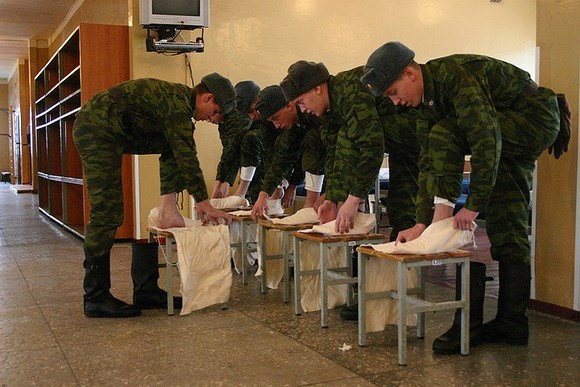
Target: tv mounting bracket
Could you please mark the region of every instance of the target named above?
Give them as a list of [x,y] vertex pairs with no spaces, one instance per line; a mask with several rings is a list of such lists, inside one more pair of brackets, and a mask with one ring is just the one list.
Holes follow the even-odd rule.
[[[196,41],[184,42],[177,42],[173,39],[178,35],[178,28],[165,26],[144,26],[147,30],[146,47],[147,52],[170,53],[204,52],[205,45],[203,38],[203,27],[202,30],[202,36],[197,38]],[[151,36],[151,30],[156,30],[158,40]]]

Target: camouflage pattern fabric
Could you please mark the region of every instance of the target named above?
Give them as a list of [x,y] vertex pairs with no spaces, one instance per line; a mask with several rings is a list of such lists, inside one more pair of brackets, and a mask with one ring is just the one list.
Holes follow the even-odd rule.
[[[267,164],[267,166],[262,187],[262,191],[272,195],[277,187],[283,179],[291,180],[292,173],[295,167],[300,168],[301,145],[305,134],[309,128],[305,126],[295,125],[288,129],[274,129],[280,131],[273,148],[273,156]],[[296,183],[296,178],[292,183]],[[302,181],[304,176],[302,175]]]
[[390,106],[385,109],[379,109],[380,117],[384,131],[385,151],[388,155],[389,165],[389,186],[386,207],[392,229],[390,235],[390,240],[395,240],[399,232],[415,225],[415,203],[418,192],[419,160],[419,145],[416,134],[416,125],[417,109],[409,108],[400,108],[396,109],[388,99]]
[[207,199],[206,185],[197,159],[193,133],[194,127],[193,123],[195,94],[193,90],[184,85],[152,79],[139,79],[120,84],[91,98],[79,111],[73,129],[73,138],[82,161],[91,208],[85,239],[85,251],[88,256],[100,256],[109,252],[114,242],[115,231],[123,222],[123,204],[121,170],[122,154],[161,154],[160,161],[161,194],[180,192],[185,188],[199,201]]
[[528,73],[508,63],[491,58],[475,55],[454,55],[434,60],[422,66],[425,87],[423,104],[420,108],[420,118],[417,129],[422,149],[420,159],[420,190],[417,211],[417,221],[428,224],[427,204],[435,195],[455,202],[460,193],[465,154],[471,154],[471,165],[470,190],[466,204],[467,209],[480,212],[485,210],[487,231],[492,245],[492,258],[497,259],[503,256],[529,262],[528,222],[529,198],[535,161],[543,150],[553,143],[559,131],[559,113],[555,94],[550,89],[534,87]]
[[267,165],[273,157],[273,147],[280,132],[274,127],[272,123],[259,120],[253,122],[251,127],[242,140],[241,151],[241,167],[256,167],[256,170],[247,192],[246,197],[251,203],[255,202],[262,188],[263,181]]
[[[321,129],[320,125],[312,126],[306,133],[302,142],[302,162],[301,166],[303,171],[309,172],[315,175],[325,175],[325,166],[326,149],[321,137]],[[315,116],[309,115],[313,117]]]
[[336,203],[346,200],[349,194],[361,198],[366,198],[370,188],[375,180],[384,156],[384,146],[383,131],[377,109],[378,102],[385,98],[380,97],[376,98],[360,81],[362,74],[362,66],[329,77],[327,82],[330,101],[330,110],[323,116],[324,122],[321,132],[321,137],[327,148],[326,173],[326,198]]
[[253,121],[249,118],[247,114],[242,113],[236,109],[224,116],[223,121],[218,126],[218,130],[222,146],[222,154],[217,169],[216,180],[223,182],[228,182],[230,186],[234,184],[238,171],[241,165],[241,150],[243,139],[246,134],[252,126]]

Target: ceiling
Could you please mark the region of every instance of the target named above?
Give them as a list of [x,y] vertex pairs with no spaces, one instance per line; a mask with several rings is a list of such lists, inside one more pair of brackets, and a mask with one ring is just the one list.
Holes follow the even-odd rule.
[[66,16],[68,12],[78,0],[0,0],[0,82],[5,81],[11,76],[20,58],[28,58],[28,39],[48,39]]

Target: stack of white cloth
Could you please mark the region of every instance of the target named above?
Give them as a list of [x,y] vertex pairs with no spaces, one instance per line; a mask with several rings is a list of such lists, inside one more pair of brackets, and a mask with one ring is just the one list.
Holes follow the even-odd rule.
[[180,283],[180,290],[183,297],[183,304],[180,315],[184,315],[211,305],[224,303],[229,300],[232,280],[230,257],[229,231],[227,225],[202,225],[201,222],[184,217],[186,227],[180,227],[161,229],[157,227],[159,208],[153,208],[148,217],[148,228],[171,233],[174,237],[176,242]]
[[[281,199],[267,199],[267,210],[266,214],[269,216],[273,216],[280,215],[284,214],[284,209],[281,203]],[[240,210],[236,211],[229,212],[233,215],[240,216],[251,215],[252,211],[250,210]]]

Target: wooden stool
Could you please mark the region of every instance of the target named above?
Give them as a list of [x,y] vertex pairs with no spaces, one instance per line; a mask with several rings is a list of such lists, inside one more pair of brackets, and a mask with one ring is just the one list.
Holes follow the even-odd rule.
[[149,242],[155,242],[159,243],[160,238],[165,238],[165,245],[162,250],[163,258],[164,256],[165,263],[159,263],[159,267],[166,267],[166,281],[167,303],[167,315],[174,315],[173,283],[173,276],[174,272],[173,268],[177,268],[177,257],[174,261],[172,258],[173,253],[172,248],[175,243],[175,239],[172,233],[154,228],[151,227],[147,229],[149,230],[148,239]]
[[[301,276],[305,276],[320,275],[321,319],[321,325],[324,329],[328,327],[328,286],[347,284],[351,285],[357,283],[357,277],[353,277],[352,262],[352,250],[357,246],[364,244],[372,244],[383,243],[385,235],[372,233],[366,234],[348,234],[331,236],[318,233],[311,233],[295,232],[291,234],[294,238],[294,281],[295,303],[295,314],[299,316],[303,312],[301,304]],[[312,241],[319,244],[320,270],[301,271],[300,267],[300,243],[305,241]],[[333,247],[349,247],[345,249],[346,261],[347,266],[327,269],[328,250]],[[352,285],[348,289],[347,305],[351,305],[351,301],[353,297]]]
[[[461,355],[469,355],[469,282],[470,252],[462,250],[443,253],[422,255],[392,254],[381,252],[367,246],[357,247],[359,271],[358,280],[359,346],[366,346],[366,299],[391,298],[397,300],[398,314],[397,318],[398,334],[398,365],[406,365],[406,349],[407,345],[406,326],[406,318],[407,314],[417,313],[417,338],[424,338],[425,332],[425,312],[461,308]],[[437,302],[430,302],[425,300],[425,281],[424,270],[426,266],[437,266],[444,264],[460,264],[462,286],[461,293],[461,300]],[[372,257],[391,261],[397,264],[397,289],[378,293],[367,293],[365,280],[366,274],[366,260]],[[407,268],[418,267],[419,289],[407,289]]]
[[[291,233],[300,230],[312,228],[314,224],[312,223],[293,225],[279,224],[275,224],[268,220],[260,219],[258,222],[258,232],[260,236],[260,240],[262,259],[262,270],[263,272],[260,280],[261,282],[261,292],[266,294],[266,261],[274,259],[283,259],[284,266],[283,283],[284,288],[283,297],[283,302],[289,302],[290,296],[290,289],[289,272],[290,263],[293,259],[293,255],[290,254],[289,250]],[[282,232],[283,242],[282,251],[282,255],[274,255],[268,256],[266,253],[266,236],[268,230],[278,230]]]
[[247,284],[247,268],[248,264],[247,260],[248,254],[252,253],[257,251],[256,247],[251,247],[252,244],[255,245],[255,242],[247,242],[248,231],[248,227],[254,223],[250,215],[237,215],[231,214],[233,222],[240,222],[241,226],[241,242],[237,243],[230,243],[230,248],[237,247],[241,247],[242,265],[242,282],[244,285]]

